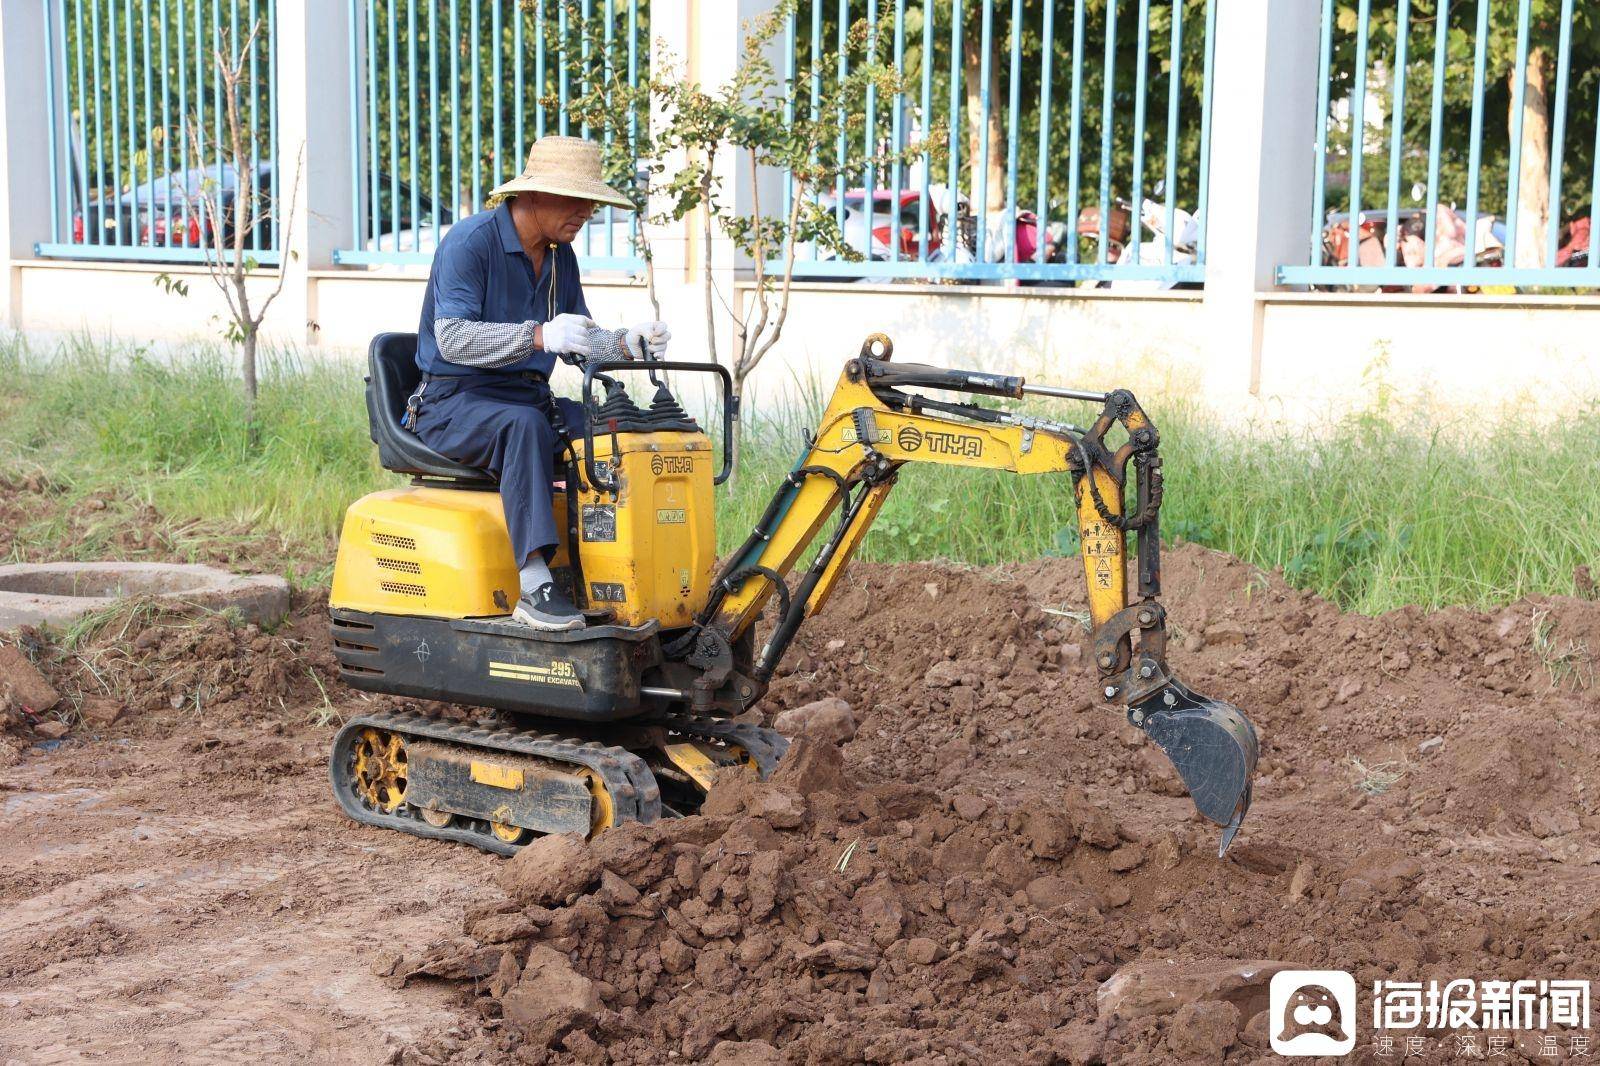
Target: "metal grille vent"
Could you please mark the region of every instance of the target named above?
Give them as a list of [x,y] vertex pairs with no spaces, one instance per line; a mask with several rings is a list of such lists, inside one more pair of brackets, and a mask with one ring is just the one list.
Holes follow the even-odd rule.
[[393,559],[378,557],[376,561],[377,566],[383,569],[416,575],[421,573],[420,565],[415,561]]
[[370,535],[374,544],[410,551],[415,551],[417,547],[416,541],[412,538],[387,533],[375,532]]
[[424,586],[410,583],[391,581],[381,581],[380,588],[386,592],[419,597],[426,597],[426,590]]

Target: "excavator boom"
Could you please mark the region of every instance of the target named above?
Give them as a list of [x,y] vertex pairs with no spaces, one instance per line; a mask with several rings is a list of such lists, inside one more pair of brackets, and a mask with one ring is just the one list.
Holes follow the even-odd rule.
[[[1073,485],[1097,667],[1104,699],[1122,705],[1130,722],[1149,736],[1173,763],[1201,814],[1223,827],[1222,852],[1233,840],[1251,803],[1251,780],[1260,749],[1255,727],[1237,707],[1196,694],[1173,676],[1166,661],[1166,619],[1160,596],[1159,521],[1162,487],[1158,432],[1129,391],[1104,393],[1030,385],[1017,377],[893,362],[891,342],[875,333],[845,369],[814,436],[750,535],[721,571],[698,623],[727,647],[746,637],[772,597],[779,599],[776,623],[751,663],[752,699],[760,694],[803,621],[821,609],[896,482],[901,467],[914,462],[1031,474],[1068,473]],[[915,388],[1016,399],[1033,394],[1099,403],[1099,416],[1087,429],[994,408],[904,391]],[[834,524],[791,594],[784,581],[832,519]],[[1136,538],[1136,596],[1129,596],[1127,537]],[[1113,448],[1106,438],[1119,426],[1127,439]],[[1131,486],[1134,508],[1125,507]]]

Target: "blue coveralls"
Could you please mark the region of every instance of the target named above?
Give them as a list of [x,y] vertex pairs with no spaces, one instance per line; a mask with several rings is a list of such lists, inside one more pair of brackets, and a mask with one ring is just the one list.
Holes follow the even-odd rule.
[[589,315],[580,283],[577,259],[569,244],[557,244],[548,249],[537,275],[517,235],[508,202],[455,224],[438,245],[423,301],[416,362],[423,373],[414,428],[423,443],[454,460],[489,471],[498,481],[514,558],[519,569],[537,552],[548,558],[559,537],[553,518],[551,485],[561,444],[549,414],[553,403],[567,434],[582,433],[582,405],[552,396],[547,382],[556,356],[543,350],[502,368],[488,370],[451,363],[440,354],[434,334],[434,320],[450,318],[499,323],[544,322],[563,312]]

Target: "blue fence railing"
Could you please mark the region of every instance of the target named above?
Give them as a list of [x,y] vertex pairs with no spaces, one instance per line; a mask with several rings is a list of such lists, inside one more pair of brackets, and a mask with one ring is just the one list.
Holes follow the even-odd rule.
[[[876,59],[901,71],[901,81],[868,93],[864,114],[839,124],[847,155],[894,160],[807,194],[836,221],[851,254],[814,242],[798,248],[796,275],[815,278],[960,280],[1155,288],[1204,284],[1217,0],[948,0],[798,0],[786,13],[780,62],[789,115],[819,107],[819,60],[832,55],[846,71]],[[1308,20],[1319,16],[1316,69],[1290,75],[1317,79],[1314,165],[1303,256],[1277,269],[1280,285],[1430,291],[1441,289],[1600,288],[1600,263],[1589,254],[1591,206],[1600,175],[1600,40],[1579,0],[1310,0],[1306,0]],[[348,265],[426,264],[449,225],[483,206],[491,188],[521,170],[531,140],[548,132],[623,136],[584,126],[570,113],[599,63],[625,64],[631,83],[649,64],[648,6],[638,0],[348,0],[331,14],[350,20],[348,96],[352,152],[351,216],[335,260]],[[196,201],[239,185],[226,160],[225,90],[214,56],[258,27],[242,79],[241,110],[255,183],[266,201],[278,186],[276,0],[17,0],[42,4],[46,26],[44,105],[48,109],[49,237],[36,246],[42,257],[200,262],[214,237]],[[640,270],[634,214],[604,207],[575,242],[587,269]],[[280,222],[266,209],[244,240],[257,262],[279,262]],[[930,129],[949,135],[923,150]],[[785,214],[797,186],[784,181]]]
[[[225,111],[226,91],[217,53],[236,53],[249,40],[239,92],[241,126],[256,179],[244,183],[269,202],[277,179],[275,0],[42,0],[46,29],[46,84],[42,95],[49,119],[50,239],[36,244],[36,254],[47,257],[199,263],[215,243],[211,219],[231,216],[233,190],[238,187]],[[257,208],[249,213],[259,221],[244,238],[249,256],[270,265],[279,261],[279,221],[269,209]],[[222,208],[204,210],[202,201]]]
[[[334,261],[354,265],[426,264],[453,222],[482,208],[491,189],[522,170],[531,140],[549,133],[592,135],[568,116],[568,97],[585,89],[584,74],[600,60],[590,55],[589,37],[569,24],[568,4],[559,0],[348,0],[351,35],[349,103],[353,139],[352,230]],[[587,270],[637,271],[644,264],[634,245],[638,222],[634,213],[608,206],[600,209],[573,244]],[[577,14],[587,25],[604,25],[607,53],[625,57],[630,82],[648,61],[648,38],[639,0],[581,0]]]
[[[860,146],[840,144],[839,155],[898,159],[886,174],[867,166],[860,184],[816,192],[817,206],[832,212],[853,257],[819,244],[799,247],[795,275],[859,279],[927,278],[1014,279],[1037,284],[1128,283],[1150,288],[1198,284],[1204,277],[1209,124],[1216,0],[1063,0],[1026,9],[1020,0],[953,0],[949,7],[892,0],[800,0],[786,27],[783,67],[791,107],[816,109],[821,86],[815,72],[823,50],[832,49],[843,66],[885,60],[906,76],[900,92],[870,95]],[[950,132],[948,156],[902,157],[941,122]],[[870,32],[851,35],[846,31],[863,19]],[[792,204],[793,182],[785,181],[785,212]]]
[[[1306,262],[1279,267],[1280,284],[1432,291],[1455,288],[1593,287],[1600,284],[1600,264],[1589,255],[1590,203],[1600,180],[1600,113],[1591,72],[1597,61],[1589,12],[1575,22],[1574,0],[1535,4],[1530,0],[1356,0],[1353,20],[1342,18],[1333,0],[1322,0],[1315,183]],[[1582,43],[1575,72],[1575,25]]]

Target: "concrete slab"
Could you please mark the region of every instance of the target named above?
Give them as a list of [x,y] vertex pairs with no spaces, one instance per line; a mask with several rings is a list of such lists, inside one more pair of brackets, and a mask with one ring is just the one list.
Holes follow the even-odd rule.
[[236,608],[246,621],[266,626],[274,625],[287,615],[290,603],[288,582],[274,575],[236,575],[207,565],[134,562],[16,564],[0,566],[0,631],[45,623],[60,625],[126,598],[150,596],[197,604],[212,610]]

